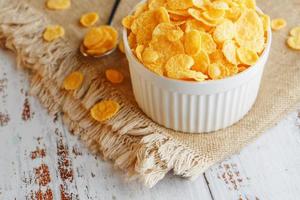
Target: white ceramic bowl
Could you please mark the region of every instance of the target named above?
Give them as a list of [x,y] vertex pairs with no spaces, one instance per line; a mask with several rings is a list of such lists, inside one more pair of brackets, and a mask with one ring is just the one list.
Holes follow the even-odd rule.
[[123,32],[123,37],[126,55],[128,59],[134,95],[139,106],[147,116],[157,123],[174,130],[192,133],[212,132],[232,125],[244,117],[252,107],[257,97],[264,68],[269,55],[272,37],[271,30],[268,30],[268,38],[265,50],[256,64],[250,67],[243,72],[231,77],[220,80],[216,80],[201,82],[190,82],[178,80],[174,80],[169,78],[160,76],[147,69],[144,65],[140,63],[130,49],[127,38],[127,31],[125,28]]

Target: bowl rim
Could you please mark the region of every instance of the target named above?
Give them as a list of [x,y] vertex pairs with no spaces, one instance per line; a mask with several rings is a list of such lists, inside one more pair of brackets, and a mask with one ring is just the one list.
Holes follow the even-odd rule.
[[[132,57],[136,63],[137,62],[140,66],[138,67],[145,73],[149,76],[155,79],[159,79],[161,81],[166,81],[170,83],[179,84],[186,86],[195,86],[199,85],[199,86],[224,84],[229,82],[241,80],[242,79],[253,73],[256,69],[256,68],[261,67],[260,64],[265,57],[268,57],[269,54],[272,41],[272,34],[271,27],[268,28],[267,33],[267,41],[265,44],[265,48],[260,56],[258,60],[255,64],[250,66],[245,70],[244,71],[239,73],[232,76],[221,79],[215,80],[206,80],[201,82],[193,81],[189,81],[174,79],[165,76],[161,76],[148,69],[145,65],[138,60],[135,55],[134,56],[128,42],[128,33],[127,28],[123,27],[123,41],[126,55]],[[261,9],[257,7],[257,11],[263,13]],[[144,1],[141,2],[137,4],[138,5],[144,2]],[[134,8],[132,12],[131,13],[136,9]]]

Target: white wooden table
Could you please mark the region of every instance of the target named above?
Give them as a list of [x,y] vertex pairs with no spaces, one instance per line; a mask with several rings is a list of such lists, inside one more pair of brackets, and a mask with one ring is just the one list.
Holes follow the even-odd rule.
[[300,110],[296,111],[288,116],[254,143],[242,150],[242,152],[221,163],[217,164],[208,170],[200,177],[196,181],[192,182],[170,175],[152,189],[148,189],[135,182],[126,183],[122,177],[122,173],[112,168],[111,163],[105,162],[89,153],[87,149],[74,137],[70,135],[62,123],[60,117],[56,119],[51,119],[35,98],[27,95],[28,87],[26,74],[16,70],[16,64],[12,54],[0,49],[0,200],[27,199],[78,199],[83,200],[87,199],[120,200],[146,200],[151,199],[160,200],[187,200],[191,199],[206,200],[293,200],[300,199]]

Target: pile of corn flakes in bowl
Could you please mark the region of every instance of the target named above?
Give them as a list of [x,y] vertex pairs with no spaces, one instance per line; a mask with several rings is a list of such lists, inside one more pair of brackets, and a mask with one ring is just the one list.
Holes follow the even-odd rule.
[[124,28],[123,38],[125,50],[129,63],[133,88],[136,100],[143,111],[151,118],[158,123],[174,130],[197,133],[214,131],[231,125],[241,119],[251,108],[257,95],[263,70],[268,57],[271,41],[270,17],[257,8],[255,0],[148,0],[139,4],[133,13],[125,17],[122,21]]
[[225,78],[236,74],[255,64],[259,58],[265,47],[267,31],[270,26],[270,18],[266,15],[260,12],[256,11],[256,4],[254,0],[219,0],[215,1],[201,0],[150,0],[146,3],[142,4],[138,7],[133,15],[130,15],[123,19],[123,24],[129,31],[128,40],[130,47],[137,58],[150,70],[160,75],[175,79],[201,81],[219,79]]

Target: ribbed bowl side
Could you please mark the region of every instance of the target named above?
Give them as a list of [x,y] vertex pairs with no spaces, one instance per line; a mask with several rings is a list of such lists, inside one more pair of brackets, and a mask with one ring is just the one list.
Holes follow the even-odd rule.
[[255,101],[259,88],[261,75],[259,74],[243,84],[238,86],[237,87],[220,93],[204,95],[186,94],[166,90],[145,79],[138,72],[131,68],[131,75],[133,84],[133,88],[136,99],[140,107],[146,115],[156,122],[164,126],[175,130],[193,133],[208,132],[215,131],[229,126],[240,120],[250,109]]

